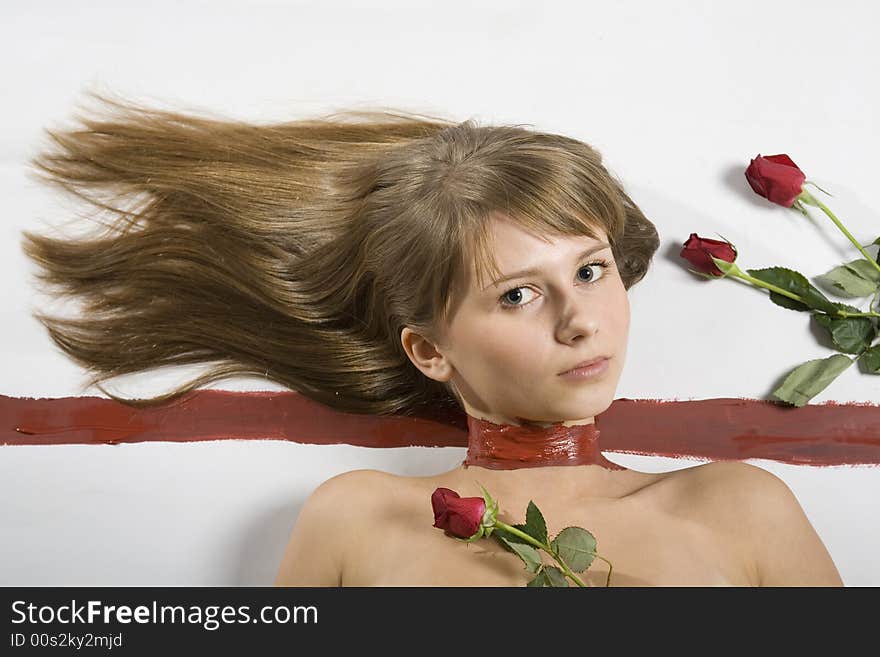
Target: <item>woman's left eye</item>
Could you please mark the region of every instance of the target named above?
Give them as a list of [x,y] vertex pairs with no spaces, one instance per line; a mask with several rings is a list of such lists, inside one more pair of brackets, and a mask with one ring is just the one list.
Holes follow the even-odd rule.
[[[508,295],[509,295],[520,290],[529,289],[525,286],[518,286],[508,290],[508,291],[501,295],[500,300],[502,306],[511,309],[517,309],[525,307],[529,303],[505,303],[506,300],[509,301]],[[584,264],[579,268],[579,272],[590,267],[599,266],[603,268],[603,274],[597,279],[593,278],[587,281],[591,283],[597,280],[602,280],[605,276],[604,271],[611,266],[610,262],[603,260]]]

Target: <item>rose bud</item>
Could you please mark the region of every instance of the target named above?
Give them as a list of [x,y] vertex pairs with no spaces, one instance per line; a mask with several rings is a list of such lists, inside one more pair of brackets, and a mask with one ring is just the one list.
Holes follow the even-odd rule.
[[455,491],[447,488],[439,487],[433,492],[431,499],[435,521],[433,526],[444,530],[460,538],[469,538],[480,532],[482,522],[486,508],[486,501],[481,497],[471,497],[463,498]]
[[683,246],[680,255],[694,266],[698,273],[706,274],[715,277],[720,277],[725,275],[712,260],[712,256],[726,262],[733,263],[736,259],[737,253],[735,247],[729,242],[700,237],[695,233],[691,233],[688,239]]
[[748,183],[757,194],[785,207],[791,207],[802,192],[802,188],[806,176],[786,154],[780,154],[763,157],[759,154],[756,158],[752,159],[745,173]]

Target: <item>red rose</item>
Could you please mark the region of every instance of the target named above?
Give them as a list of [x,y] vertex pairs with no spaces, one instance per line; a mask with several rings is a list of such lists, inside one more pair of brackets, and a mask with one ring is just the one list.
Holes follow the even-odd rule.
[[752,160],[744,173],[750,185],[755,192],[773,202],[790,208],[801,193],[803,184],[806,179],[804,174],[786,154],[781,154],[762,157],[760,154]]
[[435,520],[433,527],[441,528],[460,538],[469,538],[478,532],[486,509],[486,501],[481,497],[471,497],[463,498],[455,491],[447,488],[439,487],[433,493],[431,499]]
[[696,233],[692,233],[684,244],[680,255],[693,265],[699,272],[714,276],[723,276],[724,274],[711,259],[710,255],[721,260],[733,263],[736,259],[736,251],[732,244],[728,242],[699,237]]

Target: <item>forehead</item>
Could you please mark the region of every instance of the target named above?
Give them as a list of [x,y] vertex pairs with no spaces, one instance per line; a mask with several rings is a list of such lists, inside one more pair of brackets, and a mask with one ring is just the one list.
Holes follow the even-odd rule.
[[[480,273],[491,278],[484,279],[483,284],[487,284],[495,274],[503,275],[519,269],[531,266],[542,266],[546,261],[561,257],[566,258],[585,249],[607,241],[606,231],[601,227],[594,228],[597,238],[586,235],[561,235],[555,234],[537,235],[528,231],[506,216],[497,213],[491,218],[487,233],[487,261],[484,265],[477,253],[473,259],[470,280],[472,289],[477,287],[476,275],[484,266],[489,269]],[[491,271],[492,261],[497,265],[498,271]]]

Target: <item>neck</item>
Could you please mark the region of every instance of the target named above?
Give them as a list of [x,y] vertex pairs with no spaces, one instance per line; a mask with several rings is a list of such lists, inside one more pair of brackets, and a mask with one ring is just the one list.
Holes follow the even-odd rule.
[[599,432],[594,423],[568,425],[563,422],[547,424],[526,424],[520,425],[500,424],[468,415],[468,448],[463,467],[476,466],[496,470],[506,470],[547,466],[584,465],[598,465],[609,470],[621,470],[626,469],[604,458],[599,448]]

